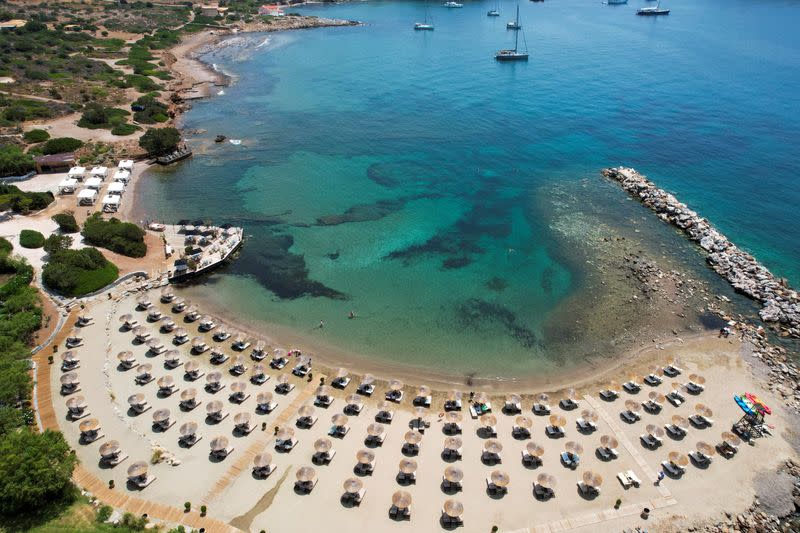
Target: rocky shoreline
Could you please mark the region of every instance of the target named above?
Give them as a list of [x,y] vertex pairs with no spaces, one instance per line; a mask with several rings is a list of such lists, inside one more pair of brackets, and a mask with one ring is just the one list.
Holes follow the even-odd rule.
[[800,298],[784,279],[777,278],[751,255],[740,249],[711,225],[708,221],[679,201],[671,194],[659,188],[645,176],[630,168],[618,167],[601,170],[603,175],[618,182],[629,194],[657,213],[658,217],[680,229],[707,253],[706,259],[711,268],[728,281],[737,291],[761,303],[760,317],[783,336],[800,338]]

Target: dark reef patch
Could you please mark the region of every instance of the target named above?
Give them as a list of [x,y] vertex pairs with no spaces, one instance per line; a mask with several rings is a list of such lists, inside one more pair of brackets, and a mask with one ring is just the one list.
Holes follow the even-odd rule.
[[498,324],[506,329],[510,335],[522,346],[529,349],[536,347],[539,343],[536,334],[519,322],[517,317],[513,312],[503,305],[476,298],[472,298],[467,300],[459,306],[456,311],[458,321],[462,327],[470,329],[477,330],[486,324]]
[[552,294],[553,288],[553,278],[555,274],[553,268],[549,267],[544,269],[540,282],[540,285],[544,292],[548,294]]
[[486,287],[490,290],[497,292],[501,292],[505,290],[508,286],[508,282],[503,278],[496,276],[486,281]]
[[320,226],[333,226],[346,223],[371,221],[378,220],[402,209],[409,202],[424,197],[431,197],[424,195],[413,195],[396,199],[379,200],[373,203],[365,204],[357,204],[347,209],[343,214],[329,215],[322,216],[317,218],[316,224]]

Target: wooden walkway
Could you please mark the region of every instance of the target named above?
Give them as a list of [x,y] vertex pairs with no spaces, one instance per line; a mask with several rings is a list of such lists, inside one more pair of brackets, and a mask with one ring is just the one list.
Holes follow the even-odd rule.
[[[81,465],[75,467],[72,478],[75,484],[89,492],[103,503],[126,512],[139,516],[146,513],[150,518],[183,525],[196,529],[203,528],[209,533],[241,533],[241,530],[221,521],[208,517],[202,517],[198,511],[186,512],[181,508],[173,507],[131,496],[119,490],[108,488],[108,484],[91,473]],[[50,377],[50,369],[58,363],[48,364],[48,355],[54,355],[57,361],[58,354],[52,354],[52,349],[42,349],[33,358],[36,363],[36,372],[34,378],[37,394],[39,414],[43,429],[60,431],[53,405],[53,393]],[[55,344],[62,345],[70,329],[65,328],[54,339]],[[66,323],[77,313],[73,313]],[[56,391],[56,396],[60,397]]]
[[[217,498],[221,496],[228,487],[240,476],[242,472],[250,469],[255,455],[261,452],[274,441],[274,435],[268,432],[262,432],[255,440],[224,473],[217,481],[209,492],[202,500],[203,504],[208,505]],[[300,406],[304,404],[314,393],[318,385],[316,379],[307,384],[297,395],[291,403],[279,413],[274,422],[275,426],[281,426],[287,423],[296,413]],[[325,378],[324,374],[319,376]]]

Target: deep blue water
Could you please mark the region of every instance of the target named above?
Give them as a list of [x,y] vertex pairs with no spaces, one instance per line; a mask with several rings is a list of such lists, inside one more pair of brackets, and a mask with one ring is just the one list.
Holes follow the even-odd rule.
[[[198,103],[185,117],[186,127],[208,130],[191,142],[207,153],[152,181],[141,193],[149,215],[167,218],[205,217],[245,224],[252,237],[238,262],[203,291],[254,319],[281,325],[294,334],[318,336],[320,342],[365,355],[444,367],[467,360],[474,371],[525,371],[547,363],[547,344],[541,332],[549,310],[580,287],[581,273],[559,261],[559,244],[548,230],[547,214],[534,208],[537,192],[560,181],[594,177],[603,166],[634,166],[689,204],[779,275],[800,286],[800,193],[797,186],[800,130],[800,4],[793,2],[663,0],[673,13],[666,17],[636,17],[634,13],[644,0],[617,7],[587,0],[552,0],[520,3],[525,40],[531,56],[528,63],[499,64],[492,53],[513,43],[513,32],[504,29],[517,4],[500,1],[501,17],[486,17],[494,2],[467,2],[463,9],[447,9],[434,2],[369,2],[296,8],[304,14],[361,20],[365,26],[313,30],[256,37],[249,47],[229,46],[207,57],[238,80],[222,96]],[[434,32],[413,32],[413,23],[423,19],[426,9],[436,28]],[[244,140],[241,146],[209,142],[217,132]],[[360,315],[356,322],[344,317],[351,308]]]

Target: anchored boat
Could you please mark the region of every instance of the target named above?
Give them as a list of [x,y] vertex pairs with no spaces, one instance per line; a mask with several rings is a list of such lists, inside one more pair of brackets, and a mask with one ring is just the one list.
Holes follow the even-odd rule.
[[[498,51],[495,56],[497,61],[527,61],[529,57],[527,50],[527,44],[524,52],[519,51],[518,46],[518,40],[522,27],[519,22],[519,5],[517,5],[516,18],[514,22],[515,28],[520,31],[515,31],[515,45],[513,49],[506,49]],[[524,38],[524,32],[523,34],[523,40]]]
[[660,0],[656,5],[656,6],[640,8],[636,14],[642,16],[649,16],[668,15],[671,11],[668,9],[660,8]]

